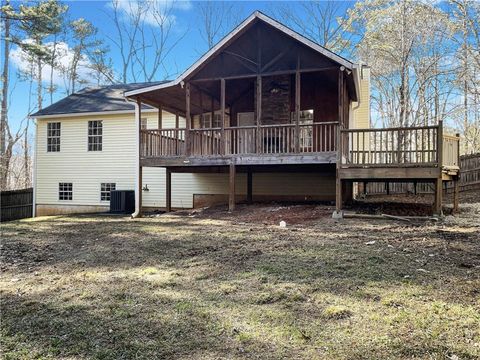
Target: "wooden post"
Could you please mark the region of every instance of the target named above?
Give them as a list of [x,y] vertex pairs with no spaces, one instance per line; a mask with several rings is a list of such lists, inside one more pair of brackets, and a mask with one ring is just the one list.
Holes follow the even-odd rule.
[[385,184],[386,188],[387,195],[390,195],[390,182],[387,181]]
[[175,115],[175,128],[177,128],[178,130],[179,126],[179,116],[178,111]]
[[454,213],[458,213],[459,209],[459,180],[457,177],[454,181],[454,185],[453,200],[453,211]]
[[[221,155],[225,155],[226,140],[225,135],[225,88],[226,84],[225,83],[225,79],[222,78],[221,81],[221,144],[220,142],[221,150]],[[212,125],[213,123],[213,117],[212,119]]]
[[256,127],[257,125],[256,134],[256,152],[258,155],[261,151],[261,143],[264,139],[261,139],[260,129],[262,113],[262,79],[260,75],[257,75],[256,82]]
[[230,212],[234,211],[235,207],[235,182],[236,170],[234,161],[232,159],[232,161],[229,166],[229,204],[228,211]]
[[171,170],[168,168],[166,168],[166,212],[171,212]]
[[435,180],[435,191],[434,212],[435,215],[442,215],[442,201],[443,193],[442,182],[442,178],[440,177]]
[[251,204],[253,201],[253,184],[252,171],[249,170],[247,173],[247,203]]
[[[343,66],[339,68],[338,79],[338,115],[339,127],[342,128],[344,127],[344,122],[343,105],[343,101],[344,93],[343,95],[344,85],[344,75],[343,70],[344,70]],[[357,143],[357,147],[359,146]]]
[[185,139],[186,151],[186,155],[189,156],[191,155],[190,133],[191,123],[190,94],[190,83],[186,83],[185,87],[186,93],[186,124]]
[[343,205],[343,201],[342,197],[343,193],[343,189],[342,187],[343,183],[341,179],[339,177],[337,172],[336,181],[336,211],[337,213],[341,212]]
[[300,154],[300,128],[299,124],[300,120],[300,105],[301,93],[300,95],[301,87],[301,75],[299,71],[300,61],[297,55],[297,67],[295,77],[295,152]]
[[158,129],[162,129],[163,127],[162,121],[163,113],[162,106],[160,103],[158,106]]
[[437,160],[439,172],[439,176],[441,179],[442,174],[443,158],[443,121],[440,120],[438,125],[437,140]]

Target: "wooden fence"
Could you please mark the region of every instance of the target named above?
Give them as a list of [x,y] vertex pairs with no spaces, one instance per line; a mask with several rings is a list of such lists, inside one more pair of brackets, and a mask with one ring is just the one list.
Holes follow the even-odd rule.
[[19,190],[7,191],[1,192],[1,207],[0,220],[1,222],[32,217],[33,215],[33,189],[31,188]]
[[[393,194],[410,193],[434,193],[434,187],[432,183],[426,182],[411,183],[401,182],[390,182],[389,184],[382,182],[371,182],[366,185],[367,194],[384,194],[389,193]],[[460,156],[460,191],[464,191],[473,189],[480,188],[480,153],[467,155]],[[447,191],[453,189],[453,185],[452,182],[447,182],[446,187]]]

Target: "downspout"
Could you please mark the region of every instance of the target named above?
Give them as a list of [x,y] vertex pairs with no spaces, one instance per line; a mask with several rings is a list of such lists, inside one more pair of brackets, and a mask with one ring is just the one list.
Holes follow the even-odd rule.
[[135,135],[136,133],[135,150],[136,155],[135,160],[135,210],[133,214],[131,214],[131,218],[138,218],[141,213],[141,195],[139,192],[141,191],[140,176],[140,127],[141,119],[140,121],[141,116],[140,111],[141,111],[139,103],[128,98],[126,98],[127,101],[133,103],[135,107],[135,124],[136,128]]
[[32,218],[36,217],[36,202],[37,174],[37,164],[38,142],[38,121],[39,120],[35,119],[35,134],[34,139],[35,143],[34,150],[34,165],[33,174],[32,185],[33,189],[32,200]]

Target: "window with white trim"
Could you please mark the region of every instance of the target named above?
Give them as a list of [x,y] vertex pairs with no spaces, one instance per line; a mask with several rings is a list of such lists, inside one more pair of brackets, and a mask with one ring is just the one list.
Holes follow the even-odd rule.
[[59,183],[59,200],[72,200],[73,198],[73,184],[71,183]]
[[211,113],[203,113],[200,118],[200,122],[201,128],[221,128],[221,114],[217,113],[215,113],[213,119],[213,123]]
[[52,123],[47,123],[47,152],[60,152],[60,145],[61,127],[61,123],[59,122],[50,122]]
[[116,183],[101,183],[101,191],[100,193],[101,201],[110,201],[110,192],[116,189]]
[[88,121],[88,151],[102,151],[102,143],[103,127],[103,123],[100,119],[95,121]]

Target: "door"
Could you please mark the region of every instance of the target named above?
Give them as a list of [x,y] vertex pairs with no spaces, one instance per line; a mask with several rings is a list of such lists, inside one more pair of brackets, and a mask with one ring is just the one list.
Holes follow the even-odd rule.
[[254,112],[243,112],[237,114],[237,121],[238,127],[250,127],[252,128],[238,129],[238,146],[237,153],[255,153],[256,144],[255,135],[256,129],[252,126],[256,126]]

